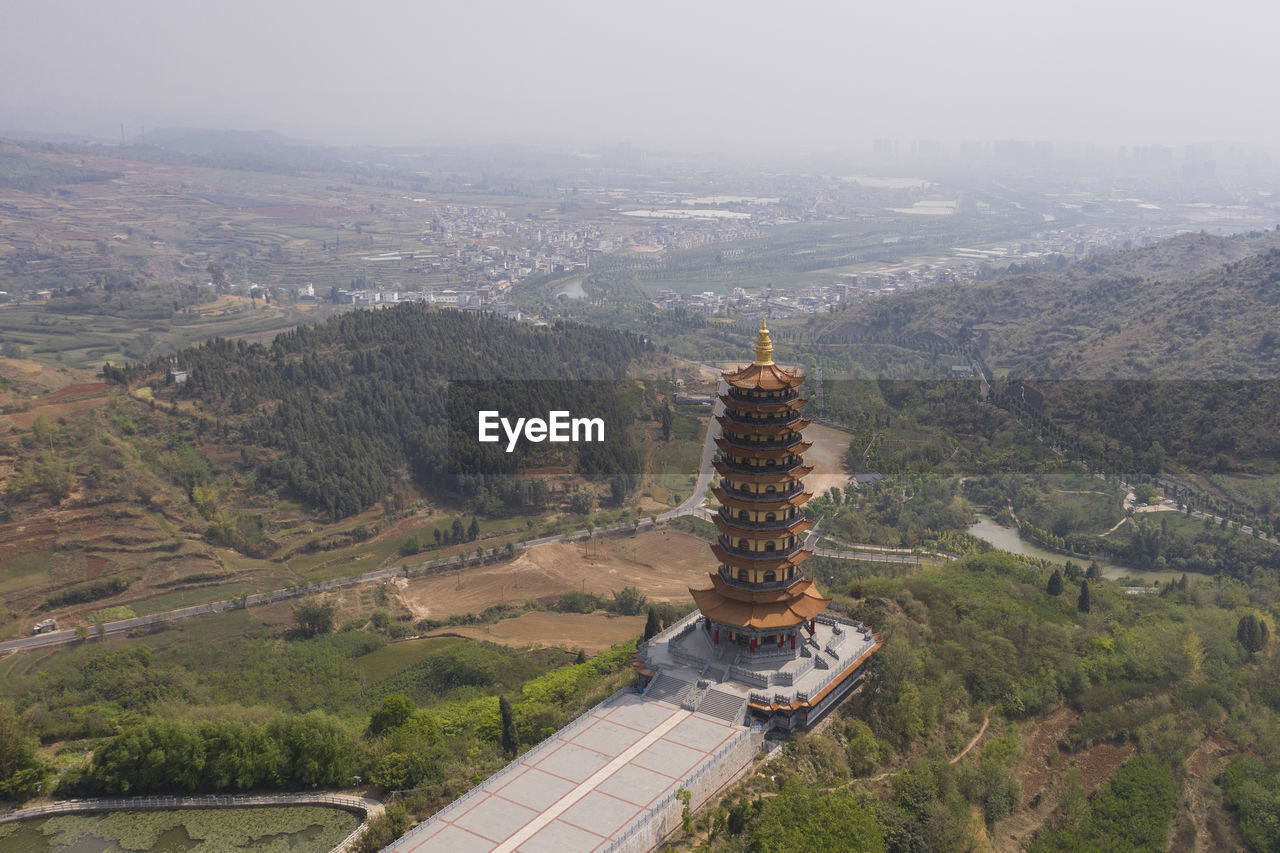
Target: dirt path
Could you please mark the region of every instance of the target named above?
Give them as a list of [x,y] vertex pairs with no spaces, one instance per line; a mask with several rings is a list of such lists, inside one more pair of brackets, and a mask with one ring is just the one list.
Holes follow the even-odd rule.
[[989,715],[991,708],[984,717],[983,721],[979,730],[963,750],[951,759],[949,763],[954,764],[958,763],[961,759],[970,752],[986,732],[989,724]]

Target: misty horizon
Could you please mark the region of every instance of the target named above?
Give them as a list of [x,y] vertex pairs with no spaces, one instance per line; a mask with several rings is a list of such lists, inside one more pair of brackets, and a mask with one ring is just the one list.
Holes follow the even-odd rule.
[[1280,118],[1265,108],[1269,91],[1268,38],[1278,12],[1231,2],[1207,16],[1166,4],[1089,2],[1064,10],[996,0],[963,9],[937,2],[859,9],[812,2],[781,11],[765,4],[653,4],[626,15],[575,0],[536,7],[496,3],[427,7],[375,2],[355,16],[333,3],[203,3],[176,5],[130,0],[109,7],[85,3],[17,3],[0,38],[0,69],[14,82],[0,98],[0,128],[113,140],[136,140],[146,128],[229,128],[265,130],[332,145],[411,146],[429,144],[511,143],[588,149],[630,143],[638,148],[747,154],[871,153],[875,140],[927,141],[949,151],[966,142],[1004,140],[1047,141],[1056,147],[1175,148],[1226,141],[1245,147],[1280,148]]

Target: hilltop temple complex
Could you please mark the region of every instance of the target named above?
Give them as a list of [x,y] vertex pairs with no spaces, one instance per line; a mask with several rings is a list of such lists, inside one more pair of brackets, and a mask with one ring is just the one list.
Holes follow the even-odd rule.
[[720,505],[711,517],[720,534],[710,550],[718,566],[705,585],[690,590],[698,609],[642,644],[634,661],[639,687],[622,690],[573,721],[386,849],[401,853],[648,853],[680,826],[685,800],[696,809],[737,780],[751,767],[770,730],[793,731],[810,725],[861,682],[867,661],[881,643],[867,626],[834,614],[801,567],[811,553],[804,538],[812,525],[801,510],[812,495],[804,489],[806,443],[799,391],[804,375],[773,363],[769,330],[762,324],[753,364],[722,374],[725,385],[711,433],[720,452],[713,466],[721,479],[712,491]]
[[811,444],[803,439],[803,430],[810,422],[800,413],[805,401],[798,392],[805,376],[775,364],[768,326],[761,324],[754,363],[721,375],[728,390],[719,397],[724,411],[717,415],[719,457],[713,465],[722,479],[712,492],[721,506],[711,517],[721,535],[711,548],[719,568],[709,575],[710,586],[690,590],[699,610],[647,643],[638,656],[637,669],[649,695],[669,695],[700,708],[713,698],[713,708],[732,704],[726,696],[742,696],[751,721],[787,732],[808,725],[850,691],[862,679],[865,663],[880,644],[868,627],[827,612],[830,603],[803,574],[802,565],[812,552],[804,541],[811,524],[801,510],[812,494],[804,490],[803,477],[812,471],[802,457]]

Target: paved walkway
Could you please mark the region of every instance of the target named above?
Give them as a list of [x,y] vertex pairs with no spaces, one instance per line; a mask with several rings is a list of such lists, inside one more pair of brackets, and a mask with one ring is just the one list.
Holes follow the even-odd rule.
[[677,791],[750,738],[752,730],[625,690],[587,712],[387,848],[388,853],[585,853],[613,849],[670,808]]

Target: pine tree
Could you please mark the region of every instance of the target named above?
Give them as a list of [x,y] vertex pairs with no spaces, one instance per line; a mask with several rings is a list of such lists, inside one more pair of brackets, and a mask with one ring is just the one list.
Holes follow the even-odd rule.
[[656,608],[650,607],[648,610],[647,620],[644,628],[643,640],[647,642],[661,631],[661,625]]
[[1051,575],[1047,587],[1047,593],[1051,596],[1059,596],[1063,590],[1063,577],[1060,570],[1055,569]]
[[1077,604],[1078,611],[1082,613],[1087,613],[1091,612],[1091,595],[1088,580],[1081,582],[1081,589]]
[[1269,630],[1266,623],[1253,614],[1248,614],[1239,620],[1237,631],[1237,639],[1251,656],[1264,649],[1269,639]]
[[502,747],[506,758],[514,758],[518,750],[518,736],[510,704],[504,696],[499,698],[499,708],[501,719],[501,731]]

